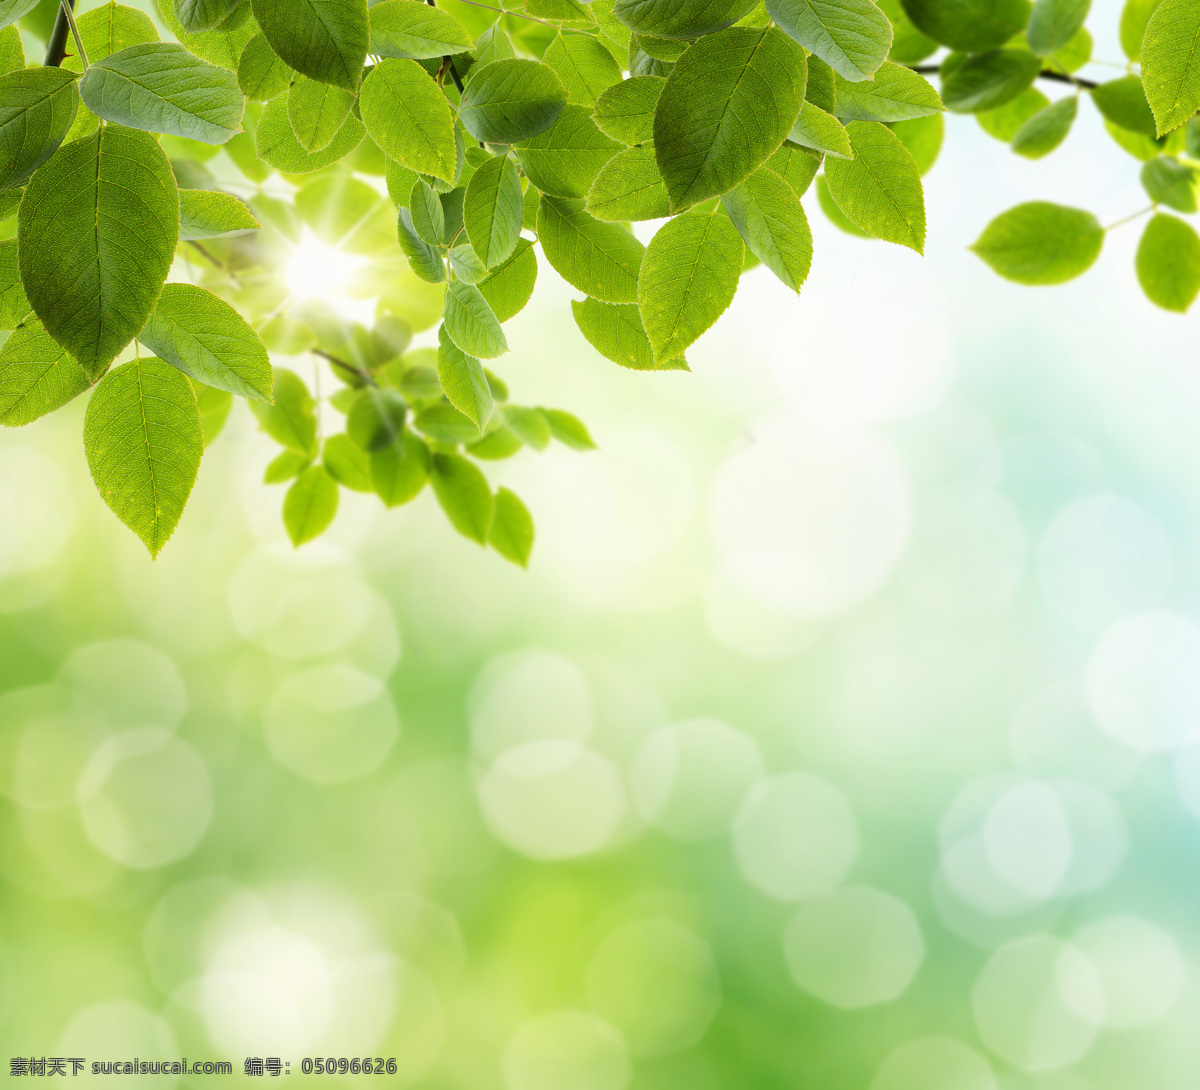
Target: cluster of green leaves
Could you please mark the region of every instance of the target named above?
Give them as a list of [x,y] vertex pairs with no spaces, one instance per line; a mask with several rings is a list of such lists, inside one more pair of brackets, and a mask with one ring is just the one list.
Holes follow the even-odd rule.
[[[1160,308],[1184,313],[1200,293],[1200,236],[1180,215],[1195,214],[1200,206],[1200,5],[1196,0],[1125,0],[1118,33],[1128,59],[1126,74],[1098,83],[1075,74],[1092,59],[1092,37],[1085,25],[1091,0],[996,0],[975,4],[957,0],[902,0],[911,31],[905,34],[905,62],[917,65],[942,45],[949,50],[939,63],[943,101],[948,110],[974,114],[985,131],[1028,159],[1040,159],[1061,147],[1075,122],[1081,97],[1089,97],[1117,146],[1144,163],[1140,178],[1151,204],[1136,256],[1136,274],[1147,297]],[[1107,230],[1091,212],[1044,201],[1017,205],[991,221],[972,249],[1000,275],[1025,285],[1060,284],[1090,269],[1100,254]],[[1034,85],[1038,79],[1067,93],[1053,101]]]
[[[795,292],[809,275],[813,241],[801,199],[815,180],[818,205],[842,229],[923,251],[926,225],[922,180],[942,146],[944,108],[971,113],[1024,156],[1044,156],[1064,139],[1086,88],[1120,145],[1148,161],[1142,176],[1156,205],[1195,212],[1196,107],[1200,102],[1200,6],[1193,0],[1128,0],[1121,36],[1143,70],[1097,86],[1072,75],[1090,56],[1086,0],[573,0],[507,0],[508,10],[471,0],[206,0],[157,0],[170,43],[143,12],[110,1],[73,19],[52,0],[0,0],[0,330],[0,423],[25,425],[95,387],[85,418],[85,453],[106,502],[157,553],[177,524],[202,458],[239,396],[280,449],[266,480],[288,484],[283,519],[295,544],[311,540],[331,524],[342,488],[375,493],[389,506],[409,501],[428,483],[458,531],[524,565],[534,539],[531,515],[512,492],[492,489],[478,463],[559,441],[579,450],[593,446],[584,425],[563,411],[511,404],[493,365],[509,348],[503,326],[531,299],[540,257],[584,297],[571,304],[581,334],[609,361],[636,370],[687,370],[686,351],[729,307],[745,270],[760,263]],[[1104,231],[1090,214],[1041,202],[1010,210],[990,225],[974,248],[1001,274],[1024,283],[1057,283],[1084,270],[1099,252]],[[294,298],[283,270],[309,234],[365,261],[352,290],[377,301],[372,324],[347,321],[325,302]],[[1139,250],[1138,272],[1155,302],[1184,310],[1200,287],[1200,242],[1182,219],[1156,214]],[[51,40],[45,65],[27,67],[16,21]],[[313,384],[270,360],[309,354]],[[1075,93],[1052,104],[1032,84],[1054,78]],[[344,416],[344,428],[325,436],[320,402]],[[413,334],[436,326],[438,348],[412,348]],[[644,246],[632,224],[659,222]],[[921,73],[940,70],[941,96]],[[950,51],[939,64],[921,65],[943,45]],[[68,21],[75,47],[62,57]]]

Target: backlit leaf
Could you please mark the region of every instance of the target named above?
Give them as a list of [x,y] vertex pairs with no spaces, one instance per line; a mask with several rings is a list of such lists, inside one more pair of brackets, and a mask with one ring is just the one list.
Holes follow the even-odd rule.
[[1015,282],[1028,285],[1049,285],[1062,283],[1077,277],[1090,268],[1100,253],[1104,239],[1104,231],[1097,219],[1089,212],[1043,201],[1034,201],[1016,206],[992,220],[971,249],[1000,275]]

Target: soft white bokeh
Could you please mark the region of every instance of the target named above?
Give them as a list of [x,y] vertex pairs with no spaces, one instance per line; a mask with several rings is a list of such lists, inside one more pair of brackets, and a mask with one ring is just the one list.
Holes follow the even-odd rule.
[[1154,611],[1123,619],[1108,627],[1096,645],[1087,666],[1086,683],[1091,706],[1102,729],[1139,752],[1162,752],[1180,748],[1200,732],[1200,626],[1172,612]]
[[58,675],[60,681],[105,715],[114,729],[124,730],[146,727],[175,728],[188,709],[188,697],[179,668],[171,657],[140,641],[132,639],[113,639],[90,644],[77,648],[64,660]]
[[702,719],[667,725],[653,732],[640,747],[631,766],[630,783],[634,804],[643,820],[678,838],[700,841],[726,832],[747,793],[763,774],[763,763],[757,744],[745,734],[714,719]]
[[50,457],[31,446],[20,444],[5,444],[0,450],[0,578],[23,576],[54,564],[71,538],[75,523],[74,503],[66,474]]
[[519,745],[506,751],[483,774],[477,785],[478,797],[489,828],[500,841],[519,852],[540,859],[561,859],[589,854],[603,848],[614,836],[627,808],[624,786],[612,761],[575,742],[553,739]]
[[521,1026],[511,1040],[503,1056],[503,1074],[506,1090],[623,1090],[630,1080],[631,1070],[626,1048],[617,1032],[602,1020],[580,1011],[567,1010],[531,1019]]
[[1092,1047],[1105,1020],[1105,996],[1100,976],[1090,959],[1077,948],[1047,935],[1022,939],[1002,947],[989,958],[972,989],[971,1003],[979,1033],[990,1049],[1012,1065],[1030,1072],[1049,1071],[1069,1066],[1083,1058]]
[[883,583],[900,557],[908,529],[908,489],[897,457],[878,439],[852,433],[821,433],[807,429],[792,417],[774,416],[754,425],[750,441],[729,456],[714,478],[710,510],[711,529],[726,578],[763,606],[785,614],[819,618],[843,611],[868,596]]
[[738,867],[746,880],[770,896],[785,902],[826,895],[842,882],[858,854],[859,837],[853,809],[843,793],[823,779],[805,772],[789,772],[760,781],[740,808],[732,831]]
[[882,891],[864,886],[839,890],[829,896],[803,904],[792,917],[784,933],[783,950],[794,983],[828,1004],[845,1009],[868,1007],[894,1000],[908,989],[925,957],[925,942],[913,911],[902,901]]
[[870,1085],[870,1090],[997,1090],[997,1084],[989,1063],[974,1049],[953,1037],[939,1035],[915,1039],[898,1046],[883,1061]]

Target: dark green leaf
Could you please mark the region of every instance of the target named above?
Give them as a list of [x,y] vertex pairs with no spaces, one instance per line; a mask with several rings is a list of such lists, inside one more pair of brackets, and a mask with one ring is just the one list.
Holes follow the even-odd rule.
[[980,112],[994,109],[1012,101],[1030,87],[1041,68],[1041,59],[1026,51],[1014,49],[999,49],[970,57],[956,67],[943,79],[942,99],[948,109],[958,112]]
[[229,17],[234,8],[238,6],[239,0],[174,0],[174,9],[176,17],[186,30],[194,33],[211,29]]
[[702,37],[731,26],[750,12],[756,0],[615,0],[612,10],[617,19],[635,33],[668,39],[692,39]]
[[563,201],[546,197],[540,201],[538,220],[538,237],[547,260],[566,281],[586,294],[605,302],[635,302],[638,297],[638,275],[645,249],[627,230],[615,224],[598,221],[584,210],[583,202]]
[[89,376],[96,379],[146,323],[171,265],[179,234],[179,198],[170,165],[158,143],[150,135],[110,124],[92,136],[74,142],[33,174],[19,212],[19,251],[21,276],[29,302],[48,332],[76,358]]
[[293,69],[315,80],[341,87],[352,93],[357,93],[369,42],[367,0],[251,0],[255,19],[276,54]]
[[1055,53],[1069,42],[1082,27],[1089,11],[1091,0],[1036,0],[1028,23],[1027,38],[1030,50],[1039,56],[1048,56]]
[[767,11],[782,29],[846,80],[853,81],[869,80],[887,57],[893,38],[892,26],[886,15],[871,0],[767,0]]
[[1026,27],[1031,11],[1030,0],[901,0],[906,13],[918,30],[934,40],[953,49],[971,53],[980,53],[1000,47]]
[[56,151],[74,122],[79,102],[73,74],[60,68],[25,68],[0,77],[0,190],[21,184]]
[[540,62],[524,59],[505,59],[473,67],[459,108],[459,117],[464,127],[475,139],[489,143],[510,144],[529,139],[546,131],[557,121],[567,102],[566,88],[552,69]]
[[800,114],[806,82],[806,66],[802,48],[776,28],[760,30],[734,27],[699,40],[674,67],[655,109],[654,140],[657,161],[675,212],[734,188],[779,149]]
[[1013,150],[1024,157],[1034,159],[1041,158],[1055,150],[1068,135],[1077,113],[1077,97],[1068,95],[1033,116],[1019,129],[1012,142]]

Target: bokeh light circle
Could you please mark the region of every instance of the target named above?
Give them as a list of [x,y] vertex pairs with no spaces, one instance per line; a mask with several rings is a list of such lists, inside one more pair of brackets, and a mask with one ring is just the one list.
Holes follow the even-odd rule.
[[541,1016],[522,1025],[510,1041],[502,1059],[505,1090],[623,1090],[629,1081],[631,1072],[627,1051],[618,1033],[604,1021],[581,1011],[567,1010]]

